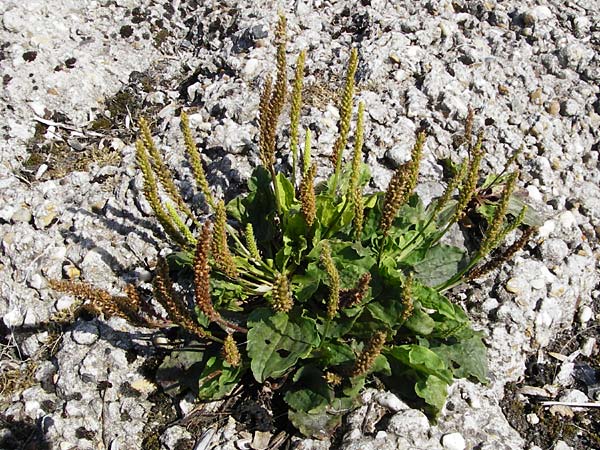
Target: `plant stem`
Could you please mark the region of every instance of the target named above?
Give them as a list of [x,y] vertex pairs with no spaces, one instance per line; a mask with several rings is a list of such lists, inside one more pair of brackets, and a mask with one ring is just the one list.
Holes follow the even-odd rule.
[[448,290],[458,285],[461,281],[464,275],[467,273],[479,262],[483,255],[478,251],[475,255],[466,266],[457,273],[452,277],[446,281],[434,287],[434,289],[440,293],[443,293]]
[[276,174],[274,169],[272,165],[268,167],[268,169],[272,179],[274,193],[276,206],[277,210],[277,213],[281,221],[282,217],[282,212],[281,207],[280,194],[276,178]]
[[275,276],[275,271],[265,263],[262,259],[258,260],[252,257],[251,253],[237,236],[237,232],[231,225],[227,224],[226,226],[230,236],[231,236],[239,247],[242,253],[240,256],[250,259],[259,265],[268,273]]
[[344,203],[341,210],[336,216],[331,224],[327,229],[323,236],[323,238],[329,238],[333,228],[337,225],[344,213],[349,203],[349,196],[345,196]]

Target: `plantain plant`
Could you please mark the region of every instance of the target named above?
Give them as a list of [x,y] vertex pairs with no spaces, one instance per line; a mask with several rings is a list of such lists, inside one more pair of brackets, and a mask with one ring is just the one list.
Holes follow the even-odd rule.
[[[311,156],[311,133],[306,129],[302,146],[300,123],[305,52],[298,57],[291,89],[290,138],[291,168],[286,171],[276,165],[279,151],[287,151],[277,140],[277,125],[288,95],[284,17],[277,24],[277,75],[266,80],[258,109],[260,164],[248,181],[247,192],[226,204],[212,195],[185,111],[181,115],[181,127],[190,166],[212,216],[202,223],[182,199],[154,141],[147,121],[140,120],[140,137],[136,143],[137,160],[144,177],[144,193],[165,233],[176,247],[166,260],[159,259],[154,276],[154,297],[168,313],[168,321],[156,319],[132,286],[127,287],[127,297],[115,297],[76,283],[55,282],[54,287],[88,298],[101,310],[152,326],[177,325],[206,344],[194,354],[194,378],[187,378],[203,401],[226,397],[243,379],[278,387],[289,409],[288,418],[305,436],[327,436],[357,403],[363,385],[375,379],[434,414],[443,407],[449,386],[457,376],[487,382],[486,350],[482,332],[474,330],[464,310],[443,294],[460,283],[480,277],[495,268],[521,248],[534,231],[535,217],[513,194],[518,174],[509,170],[517,155],[511,157],[503,173],[480,180],[479,166],[485,155],[483,133],[473,136],[473,113],[467,117],[463,141],[469,157],[450,167],[452,175],[443,194],[425,206],[415,191],[426,135],[422,131],[416,137],[410,160],[395,171],[385,192],[366,193],[371,176],[363,157],[364,104],[359,102],[353,124],[357,49],[352,49],[339,105],[339,132],[331,154],[331,175],[325,182],[315,185],[316,165]],[[483,231],[478,247],[471,251],[445,243],[443,238],[453,226],[463,227],[468,219]],[[172,286],[171,275],[188,271],[193,275],[194,294],[191,302]],[[502,251],[496,250],[506,236],[521,225],[521,236]],[[164,365],[179,363],[184,353],[173,354]]]

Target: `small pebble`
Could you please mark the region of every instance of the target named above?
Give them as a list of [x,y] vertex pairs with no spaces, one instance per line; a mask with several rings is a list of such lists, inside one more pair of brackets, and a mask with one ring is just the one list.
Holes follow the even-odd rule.
[[568,406],[562,405],[554,405],[549,408],[549,412],[554,416],[561,416],[561,417],[569,419],[574,417],[574,414],[573,409]]
[[41,402],[34,400],[30,400],[26,402],[25,403],[25,412],[30,418],[35,419],[44,414],[45,413],[41,410],[40,403]]
[[559,102],[555,100],[549,103],[546,109],[548,113],[554,116],[557,116],[560,112],[560,102]]
[[397,412],[401,410],[408,409],[408,406],[395,395],[391,393],[387,392],[382,392],[375,395],[375,401],[382,406],[394,412]]
[[507,282],[505,286],[506,290],[511,293],[518,294],[524,292],[526,283],[525,280],[518,278],[512,278],[507,281]]
[[535,425],[539,423],[540,422],[540,418],[535,413],[531,413],[526,415],[526,418],[529,424],[530,423],[531,425]]
[[541,104],[543,91],[541,90],[543,89],[539,88],[534,91],[530,93],[529,98],[530,96],[530,101],[535,104]]
[[538,237],[542,238],[549,237],[551,233],[553,233],[556,228],[556,222],[552,220],[548,220],[539,228],[538,233]]
[[78,279],[81,273],[80,270],[74,265],[72,264],[68,264],[63,267],[63,273],[69,280],[73,280]]
[[555,378],[555,382],[563,386],[569,386],[573,381],[573,373],[575,365],[573,362],[567,361],[562,364],[560,369],[558,373]]
[[[589,402],[588,396],[583,392],[579,390],[575,389],[570,389],[565,394],[560,397],[560,401],[570,403],[585,403]],[[576,411],[580,409],[577,408],[572,408]]]
[[463,437],[460,433],[449,433],[451,434],[444,435],[442,439],[442,444],[445,449],[450,450],[464,450],[466,447],[466,443]]
[[252,440],[251,447],[255,450],[265,450],[269,447],[269,443],[271,439],[272,435],[270,432],[256,431]]
[[48,202],[44,202],[44,203],[35,208],[33,215],[36,228],[43,229],[49,226],[53,222],[57,215],[57,208],[55,204]]
[[24,315],[18,308],[14,308],[3,316],[3,321],[7,327],[18,327],[22,325],[24,321]]
[[385,431],[381,430],[382,431],[378,431],[375,437],[376,440],[381,440],[386,438],[387,437],[387,433]]
[[593,355],[594,349],[596,345],[596,339],[592,337],[585,339],[582,346],[581,347],[581,354],[587,357],[589,357]]
[[17,208],[13,214],[12,215],[11,220],[14,222],[24,223],[28,223],[30,222],[32,218],[32,214],[30,209],[29,208],[25,206],[20,206],[22,207]]
[[99,329],[94,323],[90,322],[81,322],[77,324],[77,328],[72,331],[72,337],[75,342],[81,345],[90,345],[97,341],[99,337]]
[[586,305],[582,307],[581,307],[579,311],[578,319],[581,324],[585,324],[591,320],[593,316],[593,309]]
[[543,289],[545,286],[545,280],[541,279],[537,278],[539,279],[532,279],[530,283],[532,288],[539,290]]
[[555,449],[553,450],[573,450],[572,447],[565,443],[564,441],[560,440],[556,442],[553,448]]

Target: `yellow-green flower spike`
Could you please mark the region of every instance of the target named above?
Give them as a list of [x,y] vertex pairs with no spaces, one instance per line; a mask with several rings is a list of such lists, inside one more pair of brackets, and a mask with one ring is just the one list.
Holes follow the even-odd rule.
[[303,176],[306,175],[311,166],[310,161],[311,163],[311,131],[307,128],[305,131],[305,138],[303,154],[303,171],[302,169]]
[[227,243],[226,220],[226,214],[224,200],[219,200],[216,206],[215,219],[212,242],[213,257],[218,268],[230,278],[237,278],[238,273],[236,265]]
[[193,139],[190,128],[188,115],[183,110],[180,117],[180,125],[184,138],[184,142],[196,183],[201,190],[209,206],[214,210],[215,205],[208,182],[206,178],[200,154]]
[[360,102],[358,108],[358,112],[355,136],[354,148],[349,189],[349,194],[352,200],[354,214],[353,219],[353,224],[355,236],[358,240],[362,234],[364,215],[364,205],[361,186],[359,182],[362,157],[362,149],[364,141],[363,131],[364,127],[363,123],[364,117],[364,102]]
[[518,176],[517,172],[511,174],[505,185],[498,204],[497,204],[493,219],[487,229],[482,242],[480,246],[479,253],[482,256],[487,255],[498,243],[503,236],[502,230],[505,222],[506,211]]
[[330,285],[330,292],[327,304],[327,318],[330,320],[334,318],[338,311],[340,299],[340,278],[331,254],[331,248],[328,242],[324,242],[322,248],[321,260],[329,277]]
[[192,247],[196,245],[196,240],[191,231],[183,221],[179,215],[177,211],[171,203],[166,203],[167,212],[175,225],[179,231],[185,238],[188,244],[188,247]]
[[152,137],[148,123],[143,117],[139,119],[139,124],[142,135],[141,139],[150,157],[149,160],[154,171],[164,189],[171,199],[184,214],[190,219],[197,223],[195,217],[183,199],[174,183],[174,176],[164,162]]
[[292,182],[294,182],[296,176],[298,153],[300,116],[302,103],[302,88],[304,72],[304,67],[306,55],[306,51],[301,51],[296,62],[296,68],[292,94],[290,118],[290,148],[292,156]]
[[454,192],[461,184],[466,174],[467,168],[467,163],[462,163],[459,168],[454,175],[447,185],[445,190],[443,194],[436,202],[434,213],[441,211],[447,204]]
[[414,309],[412,287],[413,289],[413,275],[411,274],[406,277],[402,284],[402,301],[404,309],[402,313],[402,320],[407,320],[412,314]]
[[222,352],[225,360],[230,366],[234,367],[238,367],[241,362],[241,357],[235,341],[232,335],[228,334],[224,341],[223,346]]
[[286,32],[287,22],[286,17],[282,14],[280,14],[275,34],[275,38],[277,47],[277,57],[276,64],[277,74],[270,103],[273,117],[272,116],[272,121],[275,125],[285,102],[287,95],[287,75],[286,52]]
[[293,305],[293,300],[290,292],[288,280],[286,275],[282,273],[277,275],[272,291],[271,304],[274,310],[278,312],[288,312],[292,309]]
[[332,151],[331,160],[335,168],[336,180],[340,175],[343,157],[343,152],[346,146],[348,135],[350,128],[354,90],[354,82],[358,61],[358,52],[356,48],[353,48],[349,60],[345,84],[341,100],[340,107],[339,134]]
[[246,226],[245,234],[246,244],[248,250],[253,258],[259,261],[261,258],[256,241],[252,224],[249,222]]
[[386,236],[396,216],[399,209],[408,199],[416,187],[421,158],[426,136],[422,131],[417,137],[411,153],[411,160],[397,168],[389,183],[384,200],[382,215],[380,221],[379,228]]
[[479,175],[479,167],[484,153],[482,145],[483,143],[483,134],[479,133],[476,144],[471,148],[470,157],[467,173],[460,189],[456,211],[452,220],[452,222],[456,222],[462,219],[466,212],[466,208],[471,200],[477,188],[477,183]]
[[138,165],[141,169],[144,180],[144,196],[149,203],[157,218],[160,224],[168,236],[176,243],[184,249],[188,244],[187,239],[181,234],[168,213],[164,209],[160,200],[158,191],[158,187],[155,176],[148,158],[147,148],[142,140],[138,139],[135,144],[136,150],[136,158]]

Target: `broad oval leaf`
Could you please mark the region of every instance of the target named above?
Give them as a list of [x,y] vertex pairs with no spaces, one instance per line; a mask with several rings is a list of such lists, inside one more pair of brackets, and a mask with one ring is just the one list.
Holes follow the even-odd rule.
[[248,340],[247,347],[248,355],[251,361],[251,369],[255,379],[261,383],[270,377],[279,377],[296,364],[298,360],[307,357],[315,347],[319,345],[320,339],[316,329],[315,321],[302,316],[292,319],[284,312],[273,313],[270,309],[261,308],[254,311],[250,316],[248,322],[250,326],[247,336]]

